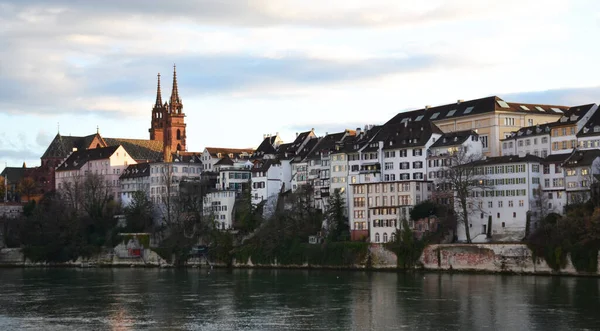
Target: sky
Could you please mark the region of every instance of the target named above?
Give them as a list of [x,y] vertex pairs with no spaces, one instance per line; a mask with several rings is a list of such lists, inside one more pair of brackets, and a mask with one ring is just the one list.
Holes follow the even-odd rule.
[[325,1],[301,0],[100,0],[0,0],[0,162],[9,166],[35,165],[57,132],[66,135],[89,135],[98,131],[105,137],[149,139],[150,112],[155,99],[157,73],[161,73],[164,102],[170,95],[174,62],[177,66],[177,78],[186,116],[188,151],[201,151],[206,147],[258,147],[264,134],[279,134],[286,143],[294,139],[295,133],[315,128],[317,135],[383,123],[400,111],[495,95],[508,101],[568,105],[600,102],[600,43],[596,42],[600,31],[600,1],[594,0],[329,0]]

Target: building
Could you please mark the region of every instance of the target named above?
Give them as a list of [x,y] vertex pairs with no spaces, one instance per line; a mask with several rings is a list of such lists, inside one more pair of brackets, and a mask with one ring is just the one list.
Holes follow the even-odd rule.
[[228,230],[233,228],[234,222],[234,208],[237,196],[237,192],[233,190],[219,190],[215,191],[209,192],[204,196],[204,215],[213,219],[217,228],[223,230]]
[[434,142],[429,148],[427,152],[427,168],[428,178],[434,182],[431,199],[439,204],[453,206],[454,204],[454,194],[452,188],[444,185],[443,181],[446,169],[452,166],[452,163],[455,153],[461,153],[466,158],[483,156],[483,151],[482,144],[477,133],[471,129],[464,131],[460,131],[445,133]]
[[122,206],[128,206],[131,202],[134,196],[135,192],[144,192],[150,198],[150,163],[138,163],[130,165],[124,170],[119,178],[121,189],[120,195],[121,195]]
[[27,168],[24,162],[22,167],[5,167],[0,175],[0,176],[4,178],[5,196],[0,197],[3,201],[21,202],[21,195],[18,189],[18,184],[25,176]]
[[499,156],[501,152],[501,140],[509,136],[515,131],[522,127],[554,122],[559,119],[568,108],[564,106],[528,104],[507,102],[496,96],[472,100],[459,100],[455,103],[432,107],[428,106],[423,109],[399,113],[384,125],[406,121],[415,122],[431,121],[443,132],[474,130],[479,134],[483,147],[483,151],[486,156]]
[[581,151],[577,150],[573,151],[563,164],[565,174],[566,198],[568,203],[582,203],[588,201],[591,197],[591,186],[596,180],[595,174],[596,175],[600,174],[600,150],[596,149],[597,150],[585,150]]
[[[490,157],[475,162],[476,173],[481,175],[482,180],[487,181],[486,186],[479,191],[474,192],[475,196],[470,198],[469,203],[473,206],[469,210],[469,228],[471,240],[475,242],[484,242],[488,240],[490,234],[494,241],[520,241],[525,235],[527,213],[532,210],[536,200],[534,195],[538,194],[542,176],[543,159],[532,155],[519,156],[511,155],[512,156]],[[466,240],[465,227],[464,222],[459,222],[457,234],[459,242]]]
[[216,171],[215,166],[222,158],[227,157],[235,162],[239,162],[239,160],[249,160],[254,151],[253,149],[226,148],[206,147],[203,152],[201,157],[201,161],[203,164],[203,171]]
[[129,165],[137,163],[126,150],[121,146],[111,146],[78,151],[72,153],[56,168],[55,173],[56,190],[65,194],[72,195],[74,190],[85,182],[87,176],[96,175],[106,184],[106,188],[108,192],[113,199],[117,200],[121,197],[120,176]]

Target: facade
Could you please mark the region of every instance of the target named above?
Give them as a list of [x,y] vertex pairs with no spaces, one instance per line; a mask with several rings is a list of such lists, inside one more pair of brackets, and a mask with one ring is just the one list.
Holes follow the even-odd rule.
[[234,209],[237,193],[235,190],[216,190],[206,194],[204,198],[204,216],[212,216],[217,228],[223,230],[229,230],[233,228],[234,222]]
[[149,198],[150,194],[150,163],[139,163],[130,165],[124,170],[119,178],[121,189],[120,195],[122,204],[124,207],[130,204],[135,193],[136,192],[145,192]]
[[180,162],[156,162],[150,164],[150,188],[149,195],[152,202],[156,204],[161,204],[167,196],[176,196],[179,191],[179,184],[185,180],[199,181],[202,173],[202,165],[197,156]]
[[253,149],[224,148],[210,147],[206,147],[203,152],[201,156],[201,161],[203,164],[203,171],[216,171],[215,166],[219,161],[225,157],[227,157],[235,162],[239,162],[241,160],[249,160],[254,151]]
[[[474,205],[469,216],[469,226],[472,242],[483,242],[488,240],[488,231],[494,240],[501,241],[510,241],[521,240],[525,235],[526,220],[528,211],[532,210],[532,204],[535,204],[534,192],[538,192],[542,178],[543,159],[532,155],[521,156],[513,156],[492,157],[476,162],[476,170],[488,183],[487,188],[478,192],[478,196],[474,197],[470,202]],[[459,222],[457,235],[459,241],[466,240],[464,223]]]
[[125,169],[130,165],[137,163],[122,146],[98,148],[73,152],[68,158],[57,167],[55,172],[56,190],[60,192],[65,192],[73,187],[75,184],[83,182],[87,176],[92,174],[101,176],[102,180],[105,182],[109,192],[115,200],[119,200],[121,196],[121,190],[119,178]]

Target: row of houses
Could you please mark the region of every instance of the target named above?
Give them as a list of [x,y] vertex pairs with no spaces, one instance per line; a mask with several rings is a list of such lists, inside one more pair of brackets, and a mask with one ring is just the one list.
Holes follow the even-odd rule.
[[[201,152],[189,152],[178,147],[174,154],[164,150],[164,143],[156,140],[135,140],[103,138],[99,134],[83,137],[69,137],[57,136],[42,158],[42,166],[51,168],[53,175],[51,180],[56,190],[64,190],[67,182],[90,173],[103,175],[114,197],[127,205],[136,191],[144,191],[156,205],[167,195],[177,191],[181,182],[211,178],[211,189],[207,192],[204,203],[221,229],[234,228],[235,201],[244,188],[250,189],[252,203],[273,205],[279,193],[296,190],[307,183],[313,187],[315,207],[326,211],[332,193],[338,190],[346,202],[352,238],[356,240],[367,238],[372,242],[391,241],[403,219],[408,219],[413,206],[430,198],[442,204],[453,205],[453,194],[440,184],[450,156],[460,151],[481,155],[478,166],[494,186],[493,194],[488,192],[479,197],[468,225],[477,240],[488,240],[490,234],[496,239],[509,240],[523,234],[527,213],[536,213],[541,209],[561,212],[567,204],[588,199],[590,186],[595,180],[600,140],[600,115],[595,104],[571,107],[552,105],[511,103],[494,96],[399,113],[384,124],[349,129],[318,136],[313,129],[297,134],[292,142],[285,143],[277,133],[264,135],[255,148],[206,148]],[[171,139],[175,142],[184,137],[174,133]],[[464,229],[459,230],[459,239],[464,239]]]

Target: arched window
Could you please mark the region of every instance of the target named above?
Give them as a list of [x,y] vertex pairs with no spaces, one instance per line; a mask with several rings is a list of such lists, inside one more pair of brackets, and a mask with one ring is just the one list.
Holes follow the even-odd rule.
[[177,151],[181,151],[182,149],[181,145],[179,143],[177,146]]
[[385,233],[383,235],[383,242],[386,243],[388,242],[388,235],[389,234]]
[[101,148],[101,147],[99,143],[97,143],[96,148]]
[[396,241],[396,233],[392,233],[391,236],[391,241],[394,242]]
[[177,140],[181,140],[181,132],[178,128],[177,133]]
[[380,237],[379,233],[376,233],[375,236],[375,242],[379,242],[380,241]]

